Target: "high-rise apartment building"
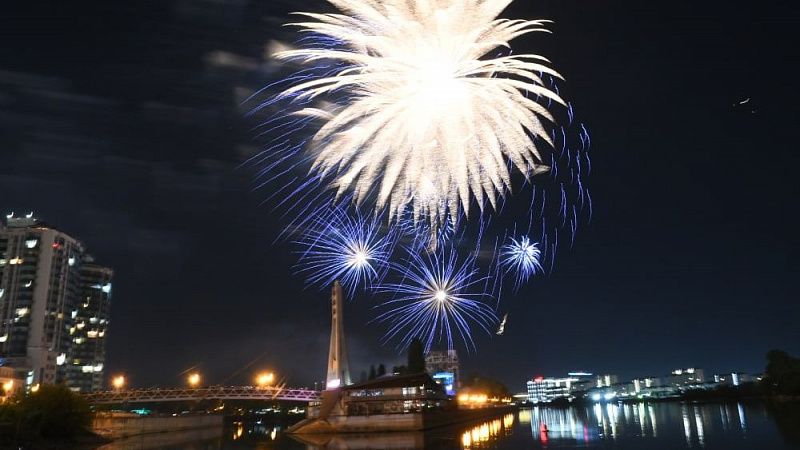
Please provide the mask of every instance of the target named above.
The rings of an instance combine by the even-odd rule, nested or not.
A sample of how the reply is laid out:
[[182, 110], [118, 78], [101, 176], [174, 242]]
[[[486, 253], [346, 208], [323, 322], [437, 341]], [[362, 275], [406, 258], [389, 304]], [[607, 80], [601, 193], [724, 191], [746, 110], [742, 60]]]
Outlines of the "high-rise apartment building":
[[81, 284], [80, 297], [76, 306], [77, 313], [75, 319], [74, 330], [70, 330], [72, 334], [72, 357], [68, 374], [68, 385], [82, 392], [102, 390], [104, 379], [105, 347], [106, 335], [109, 323], [109, 313], [113, 273], [112, 269], [94, 264], [92, 257], [85, 257], [81, 267]]
[[[94, 315], [81, 299], [94, 296], [90, 290], [99, 278], [110, 293], [110, 273], [108, 269], [98, 278], [88, 262], [83, 244], [76, 239], [35, 219], [32, 214], [22, 217], [15, 217], [11, 213], [0, 228], [0, 365], [13, 368], [28, 386], [41, 383], [65, 383], [73, 389], [87, 390], [84, 377], [76, 376], [76, 354], [84, 354], [83, 345], [89, 342], [88, 331], [101, 329], [93, 326], [82, 333], [78, 331], [90, 326], [91, 317], [108, 325], [108, 296], [104, 297], [104, 305]], [[103, 362], [92, 356], [92, 371], [102, 380]], [[98, 342], [103, 349], [99, 354], [104, 358], [104, 342]]]

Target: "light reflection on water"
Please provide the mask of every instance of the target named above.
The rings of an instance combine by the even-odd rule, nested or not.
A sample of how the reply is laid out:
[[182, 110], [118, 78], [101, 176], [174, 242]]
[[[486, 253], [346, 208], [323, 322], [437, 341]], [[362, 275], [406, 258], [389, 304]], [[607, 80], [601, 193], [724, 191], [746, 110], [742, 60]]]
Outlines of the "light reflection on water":
[[499, 415], [491, 419], [422, 432], [405, 432], [378, 434], [314, 435], [291, 436], [283, 434], [281, 425], [233, 423], [213, 439], [206, 431], [190, 444], [186, 439], [169, 441], [163, 434], [156, 443], [144, 438], [137, 438], [124, 445], [120, 443], [104, 448], [110, 450], [168, 449], [173, 450], [323, 450], [417, 450], [422, 449], [461, 450], [496, 449], [612, 448], [664, 450], [673, 449], [727, 450], [732, 449], [783, 449], [800, 448], [795, 436], [788, 434], [800, 408], [793, 408], [791, 414], [775, 417], [762, 403], [716, 403], [698, 404], [672, 402], [674, 403], [600, 404], [563, 407], [536, 407]]

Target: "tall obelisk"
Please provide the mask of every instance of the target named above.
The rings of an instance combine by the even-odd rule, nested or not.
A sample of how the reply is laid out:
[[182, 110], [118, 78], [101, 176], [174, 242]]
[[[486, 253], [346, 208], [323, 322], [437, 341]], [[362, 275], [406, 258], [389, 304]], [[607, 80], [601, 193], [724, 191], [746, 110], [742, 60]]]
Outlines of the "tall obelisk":
[[344, 332], [343, 313], [344, 298], [341, 286], [339, 281], [335, 281], [332, 291], [331, 303], [332, 309], [332, 313], [331, 334], [329, 352], [326, 385], [326, 389], [335, 389], [341, 386], [351, 384], [346, 344]]

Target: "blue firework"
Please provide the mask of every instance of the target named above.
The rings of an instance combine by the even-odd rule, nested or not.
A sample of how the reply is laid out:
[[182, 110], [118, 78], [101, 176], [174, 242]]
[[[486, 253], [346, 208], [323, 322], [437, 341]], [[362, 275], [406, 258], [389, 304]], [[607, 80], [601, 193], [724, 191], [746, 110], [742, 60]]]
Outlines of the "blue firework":
[[501, 264], [506, 268], [506, 272], [514, 271], [516, 274], [517, 285], [528, 280], [533, 275], [543, 270], [540, 260], [541, 254], [537, 243], [531, 242], [528, 236], [523, 236], [518, 240], [512, 236], [510, 239], [511, 243], [504, 245], [501, 249]]
[[343, 208], [339, 207], [325, 214], [315, 214], [315, 219], [311, 220], [302, 236], [295, 243], [303, 247], [298, 265], [298, 272], [307, 276], [307, 283], [328, 286], [338, 279], [351, 296], [359, 285], [369, 287], [379, 279], [385, 270], [395, 242], [393, 233], [382, 231], [378, 220], [365, 218], [357, 212], [350, 214]]
[[381, 306], [389, 309], [375, 319], [389, 325], [383, 340], [399, 339], [399, 348], [405, 348], [415, 336], [424, 342], [426, 352], [434, 343], [445, 341], [449, 349], [454, 347], [454, 337], [459, 338], [470, 348], [475, 348], [472, 333], [473, 325], [487, 333], [497, 320], [494, 310], [482, 300], [490, 295], [482, 290], [486, 277], [480, 277], [472, 255], [459, 264], [456, 250], [440, 248], [433, 252], [418, 251], [407, 247], [409, 257], [405, 265], [392, 265], [393, 270], [401, 281], [378, 286], [379, 291], [393, 294], [392, 298]]

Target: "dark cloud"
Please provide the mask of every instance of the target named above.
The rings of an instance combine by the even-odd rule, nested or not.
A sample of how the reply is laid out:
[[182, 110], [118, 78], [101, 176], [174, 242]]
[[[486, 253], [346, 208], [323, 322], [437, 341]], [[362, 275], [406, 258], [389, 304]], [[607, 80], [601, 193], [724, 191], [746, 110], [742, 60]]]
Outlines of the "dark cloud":
[[[108, 370], [125, 371], [136, 385], [175, 384], [182, 370], [199, 364], [213, 382], [242, 382], [251, 376], [246, 367], [269, 366], [288, 376], [291, 383], [309, 385], [323, 376], [328, 333], [328, 291], [305, 288], [293, 271], [294, 257], [288, 244], [272, 244], [286, 222], [261, 204], [271, 188], [254, 189], [254, 168], [241, 163], [260, 149], [242, 101], [275, 78], [284, 68], [268, 57], [272, 48], [293, 41], [289, 30], [281, 26], [293, 9], [322, 7], [322, 2], [181, 0], [152, 2], [20, 5], [9, 13], [0, 61], [0, 210], [28, 210], [84, 240], [99, 261], [116, 269]], [[741, 2], [666, 4], [626, 1], [613, 4], [547, 0], [534, 6], [522, 1], [512, 5], [513, 15], [556, 19], [555, 37], [525, 41], [520, 51], [539, 51], [551, 57], [567, 79], [566, 92], [593, 135], [593, 223], [580, 234], [573, 250], [560, 254], [555, 273], [505, 297], [502, 308], [510, 313], [504, 337], [479, 337], [477, 354], [462, 354], [467, 369], [487, 372], [520, 389], [524, 379], [536, 373], [557, 374], [572, 369], [659, 375], [673, 366], [696, 364], [715, 370], [760, 370], [765, 350], [780, 346], [798, 354], [798, 258], [797, 178], [790, 171], [799, 164], [793, 133], [798, 101], [794, 77], [800, 57], [788, 34], [798, 16], [777, 1], [750, 7]], [[372, 323], [374, 299], [362, 295], [346, 305], [354, 375], [371, 363], [402, 361], [391, 346], [380, 346], [381, 325]], [[745, 96], [759, 105], [756, 115], [730, 106]]]

